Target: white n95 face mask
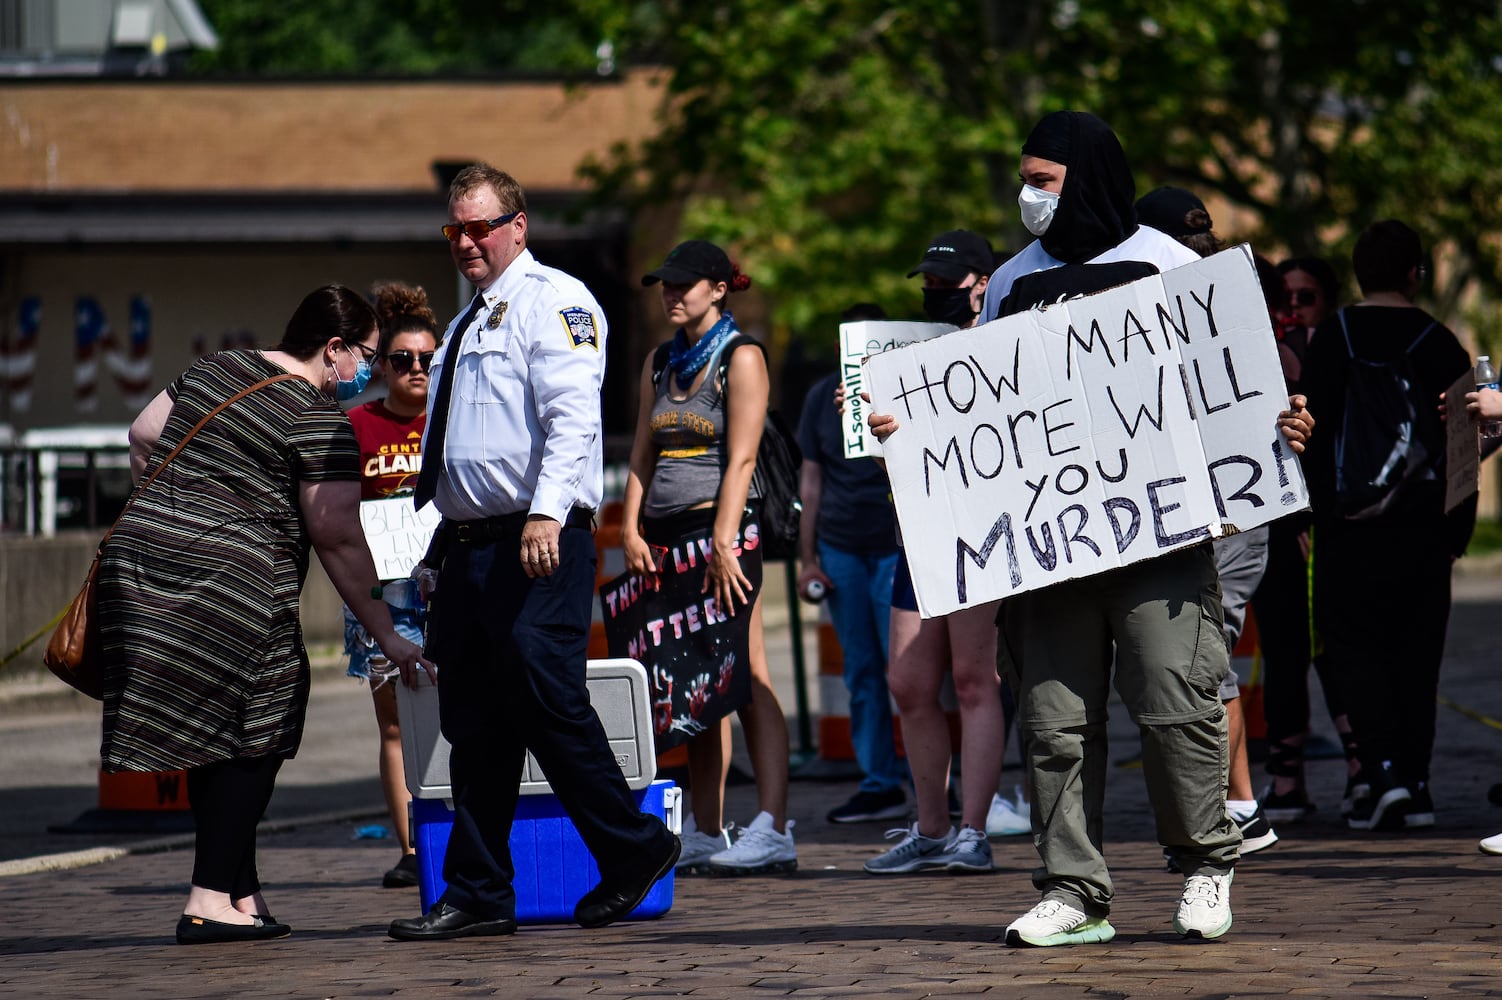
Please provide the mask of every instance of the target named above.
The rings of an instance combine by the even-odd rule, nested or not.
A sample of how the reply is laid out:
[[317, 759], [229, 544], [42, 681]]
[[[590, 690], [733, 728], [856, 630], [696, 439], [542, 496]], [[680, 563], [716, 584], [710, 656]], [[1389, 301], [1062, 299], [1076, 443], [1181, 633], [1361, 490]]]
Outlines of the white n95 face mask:
[[1035, 236], [1042, 236], [1048, 229], [1056, 209], [1060, 197], [1058, 193], [1048, 192], [1025, 183], [1019, 193], [1018, 200], [1023, 224], [1028, 231]]

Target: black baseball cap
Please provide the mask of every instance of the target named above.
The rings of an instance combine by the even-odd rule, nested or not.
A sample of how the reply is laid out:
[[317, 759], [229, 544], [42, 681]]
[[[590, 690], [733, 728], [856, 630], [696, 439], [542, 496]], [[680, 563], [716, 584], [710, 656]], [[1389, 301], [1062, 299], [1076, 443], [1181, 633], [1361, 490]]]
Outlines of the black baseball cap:
[[[1203, 202], [1197, 195], [1181, 187], [1164, 186], [1155, 189], [1142, 196], [1136, 203], [1138, 221], [1177, 239], [1191, 236], [1210, 231], [1213, 224]], [[1190, 219], [1192, 212], [1203, 213]]]
[[663, 264], [643, 277], [640, 282], [647, 287], [660, 281], [678, 285], [689, 285], [706, 278], [713, 282], [731, 282], [734, 277], [734, 270], [727, 254], [718, 246], [705, 240], [690, 240], [679, 244], [667, 256]]
[[966, 230], [952, 230], [940, 234], [932, 239], [921, 261], [907, 276], [913, 277], [921, 273], [930, 273], [952, 281], [962, 281], [971, 272], [989, 276], [994, 269], [994, 258], [989, 242], [980, 234]]

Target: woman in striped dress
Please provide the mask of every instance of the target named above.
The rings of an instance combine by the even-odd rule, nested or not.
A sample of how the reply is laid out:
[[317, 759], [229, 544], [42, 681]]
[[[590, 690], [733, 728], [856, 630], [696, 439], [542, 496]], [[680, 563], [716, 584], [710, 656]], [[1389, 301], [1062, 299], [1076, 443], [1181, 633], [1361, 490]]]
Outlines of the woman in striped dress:
[[312, 548], [337, 589], [392, 662], [408, 674], [423, 662], [418, 647], [395, 632], [376, 575], [360, 526], [358, 446], [339, 402], [364, 388], [377, 337], [377, 316], [361, 296], [339, 285], [310, 292], [290, 319], [281, 343], [267, 351], [227, 351], [201, 359], [152, 401], [130, 427], [132, 471], [139, 483], [215, 405], [264, 379], [290, 373], [301, 378], [266, 384], [213, 417], [128, 508], [104, 548], [99, 580], [100, 616], [106, 667], [102, 760], [106, 771], [186, 769], [197, 834], [193, 880], [176, 936], [181, 944], [285, 937], [291, 930], [269, 914], [255, 868], [255, 828], [269, 800], [279, 766], [299, 748], [309, 688], [309, 665], [299, 622], [299, 597]]

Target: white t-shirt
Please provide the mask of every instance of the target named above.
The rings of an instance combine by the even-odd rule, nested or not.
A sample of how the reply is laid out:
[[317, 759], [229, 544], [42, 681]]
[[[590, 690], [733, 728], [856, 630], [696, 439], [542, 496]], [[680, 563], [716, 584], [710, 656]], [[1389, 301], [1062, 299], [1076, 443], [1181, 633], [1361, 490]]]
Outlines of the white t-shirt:
[[[1145, 225], [1139, 225], [1137, 231], [1120, 243], [1086, 262], [1091, 264], [1124, 261], [1140, 261], [1153, 264], [1162, 272], [1200, 259], [1196, 253], [1162, 232]], [[1063, 266], [1064, 262], [1052, 257], [1043, 247], [1040, 240], [1035, 240], [1000, 266], [993, 274], [985, 291], [983, 305], [977, 324], [988, 322], [997, 318], [1000, 304], [1010, 291], [1015, 281], [1022, 276]]]

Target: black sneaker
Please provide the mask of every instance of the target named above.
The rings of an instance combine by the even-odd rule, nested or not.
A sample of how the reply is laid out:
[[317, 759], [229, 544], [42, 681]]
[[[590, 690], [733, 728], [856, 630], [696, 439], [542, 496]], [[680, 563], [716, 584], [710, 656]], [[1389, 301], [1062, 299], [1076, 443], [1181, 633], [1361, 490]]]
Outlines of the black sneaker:
[[1274, 791], [1274, 786], [1270, 784], [1259, 800], [1262, 812], [1268, 822], [1289, 823], [1301, 821], [1310, 814], [1316, 811], [1316, 805], [1307, 799], [1307, 794], [1303, 788], [1297, 786], [1290, 792], [1279, 794]]
[[1364, 782], [1369, 786], [1369, 794], [1354, 801], [1352, 811], [1347, 820], [1348, 828], [1355, 830], [1390, 830], [1401, 829], [1413, 795], [1408, 788], [1397, 783], [1392, 773], [1390, 763], [1384, 762], [1379, 770]]
[[1405, 829], [1431, 828], [1435, 825], [1435, 815], [1433, 802], [1426, 782], [1421, 781], [1409, 787], [1410, 799], [1407, 812], [1403, 815], [1403, 825]]
[[384, 888], [399, 888], [415, 886], [419, 884], [419, 878], [416, 854], [403, 854], [398, 863], [384, 874], [382, 884]]
[[1263, 850], [1279, 840], [1268, 819], [1263, 804], [1259, 803], [1256, 809], [1251, 816], [1241, 820], [1232, 819], [1241, 831], [1243, 838], [1240, 854], [1244, 855]]
[[826, 819], [832, 823], [854, 823], [897, 819], [906, 817], [909, 812], [905, 794], [900, 787], [883, 791], [857, 791], [849, 800], [829, 811]]

